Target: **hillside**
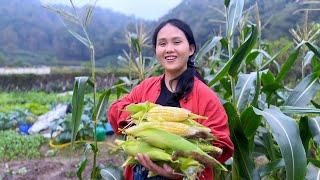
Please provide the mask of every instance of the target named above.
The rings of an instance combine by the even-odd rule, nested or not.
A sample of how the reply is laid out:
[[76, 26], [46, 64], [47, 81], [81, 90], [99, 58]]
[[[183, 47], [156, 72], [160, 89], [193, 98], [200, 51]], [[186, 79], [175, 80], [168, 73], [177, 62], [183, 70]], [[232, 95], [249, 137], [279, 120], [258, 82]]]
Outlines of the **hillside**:
[[[0, 0], [0, 66], [51, 65], [75, 65], [84, 64], [89, 57], [87, 49], [69, 34], [56, 15], [43, 8], [38, 0]], [[127, 47], [123, 42], [126, 28], [134, 29], [133, 26], [139, 22], [145, 25], [148, 32], [152, 32], [157, 22], [151, 22], [137, 19], [117, 13], [107, 9], [95, 8], [93, 19], [89, 29], [89, 33], [96, 47], [96, 53], [97, 65], [104, 66], [107, 64], [115, 64], [117, 60], [116, 57]], [[217, 20], [224, 20], [224, 17], [216, 9], [224, 11], [223, 0], [203, 0], [199, 1], [191, 0], [185, 0], [159, 20], [163, 20], [174, 17], [182, 19], [189, 23], [194, 31], [197, 42], [200, 46], [211, 34], [219, 34], [220, 31], [224, 32], [225, 25]], [[303, 13], [292, 14], [299, 8], [305, 8], [309, 6], [296, 3], [296, 0], [257, 0], [259, 5], [260, 15], [264, 28], [262, 31], [263, 38], [270, 40], [278, 39], [281, 36], [289, 36], [289, 28], [292, 28], [303, 21]], [[319, 22], [320, 12], [313, 12], [309, 14], [310, 21], [314, 20]], [[247, 9], [257, 1], [255, 0], [246, 0], [245, 9]], [[254, 11], [251, 9], [250, 14], [255, 17]], [[251, 22], [256, 22], [251, 17]]]

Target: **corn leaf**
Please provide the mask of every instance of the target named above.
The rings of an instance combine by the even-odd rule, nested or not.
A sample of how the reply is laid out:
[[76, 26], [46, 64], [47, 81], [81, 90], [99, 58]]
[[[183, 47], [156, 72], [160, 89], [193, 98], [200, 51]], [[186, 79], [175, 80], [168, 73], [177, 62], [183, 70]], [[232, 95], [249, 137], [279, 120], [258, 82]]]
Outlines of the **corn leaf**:
[[295, 62], [297, 59], [299, 52], [301, 46], [297, 46], [289, 56], [288, 58], [282, 66], [279, 73], [278, 74], [276, 78], [276, 82], [281, 83], [281, 82], [293, 66]]
[[236, 51], [229, 61], [231, 61], [231, 63], [230, 67], [228, 71], [231, 76], [235, 77], [238, 73], [239, 68], [242, 62], [252, 49], [257, 41], [258, 33], [256, 26], [252, 25], [251, 28], [251, 32], [250, 34], [245, 41]]
[[231, 0], [224, 0], [224, 5], [228, 8], [230, 1]]
[[79, 128], [81, 121], [81, 117], [83, 112], [84, 102], [84, 97], [87, 84], [89, 84], [88, 81], [89, 81], [89, 77], [76, 77], [75, 79], [73, 92], [72, 101], [72, 118], [71, 122], [72, 126], [72, 140], [71, 138], [72, 147], [73, 147]]
[[242, 13], [244, 5], [244, 0], [232, 0], [229, 2], [227, 2], [228, 6], [227, 23], [227, 33], [228, 37], [231, 37], [242, 16]]
[[306, 55], [304, 57], [303, 61], [303, 65], [304, 69], [307, 65], [311, 64], [311, 61], [314, 56], [314, 53], [312, 51], [308, 51]]
[[253, 107], [250, 106], [242, 112], [240, 117], [241, 123], [241, 125], [243, 129], [244, 133], [248, 139], [252, 139], [256, 133], [257, 129], [261, 123], [261, 117], [255, 114], [253, 110]]
[[279, 106], [279, 107], [283, 113], [288, 114], [300, 115], [315, 114], [320, 114], [320, 109], [309, 107], [304, 107], [288, 106]]
[[251, 91], [255, 89], [255, 83], [257, 75], [257, 73], [255, 72], [253, 72], [249, 74], [241, 74], [238, 76], [238, 80], [235, 88], [236, 104], [237, 109], [241, 112], [245, 109], [248, 104], [250, 97], [253, 99], [253, 94], [252, 96]]
[[319, 58], [320, 58], [320, 48], [313, 44], [314, 43], [309, 42], [305, 42], [306, 46], [310, 49], [308, 50], [311, 50], [314, 54], [315, 55]]
[[306, 171], [307, 162], [306, 155], [301, 139], [299, 135], [299, 131], [295, 120], [290, 117], [285, 115], [276, 107], [272, 106], [271, 108], [265, 109], [262, 111], [258, 109], [254, 108], [255, 113], [262, 116], [264, 118], [271, 128], [272, 134], [280, 148], [281, 153], [285, 162], [286, 175], [286, 179], [295, 180], [295, 179], [299, 180], [304, 178]]
[[308, 180], [316, 180], [320, 179], [320, 170], [319, 168], [315, 166], [310, 163], [309, 163], [307, 167], [307, 173], [305, 179]]
[[309, 120], [307, 116], [304, 116], [300, 118], [299, 123], [300, 136], [306, 153], [309, 151], [309, 142], [312, 137], [312, 136], [309, 126]]
[[273, 56], [271, 57], [273, 58], [269, 59], [265, 64], [264, 63], [260, 69], [261, 70], [265, 68], [267, 66], [272, 62], [275, 61], [278, 56], [288, 51], [288, 50], [292, 45], [294, 43], [289, 43]]
[[285, 103], [286, 106], [293, 106], [304, 107], [309, 104], [311, 100], [312, 100], [320, 89], [320, 84], [319, 79], [320, 75], [320, 71], [311, 74], [304, 78], [293, 90], [289, 95]]
[[235, 76], [238, 74], [238, 70], [242, 62], [253, 47], [256, 41], [257, 37], [257, 29], [256, 27], [252, 25], [251, 28], [251, 33], [250, 35], [243, 44], [239, 47], [235, 53], [227, 63], [216, 73], [212, 79], [208, 84], [209, 87], [211, 87], [217, 82], [220, 80], [229, 72], [230, 75]]
[[320, 137], [319, 139], [320, 135], [320, 117], [317, 117], [313, 118], [309, 118], [308, 125], [314, 140], [319, 146], [320, 144]]
[[236, 148], [235, 149], [233, 157], [233, 165], [232, 177], [236, 179], [249, 179], [249, 180], [253, 179], [254, 164], [251, 158], [252, 154], [252, 151], [250, 143], [245, 134], [240, 121], [240, 118], [236, 109], [233, 105], [232, 103], [228, 102], [224, 104], [224, 107], [228, 116], [229, 122], [230, 135], [233, 142]]
[[218, 44], [216, 43], [219, 43], [222, 38], [223, 37], [216, 36], [214, 37], [210, 37], [201, 48], [196, 55], [194, 59], [197, 64], [198, 62], [198, 64], [203, 60], [203, 56], [211, 50]]
[[102, 115], [102, 113], [105, 109], [106, 111], [106, 107], [108, 103], [111, 92], [111, 89], [108, 89], [106, 90], [100, 95], [98, 103], [94, 110], [93, 115], [93, 120], [95, 121], [99, 121]]

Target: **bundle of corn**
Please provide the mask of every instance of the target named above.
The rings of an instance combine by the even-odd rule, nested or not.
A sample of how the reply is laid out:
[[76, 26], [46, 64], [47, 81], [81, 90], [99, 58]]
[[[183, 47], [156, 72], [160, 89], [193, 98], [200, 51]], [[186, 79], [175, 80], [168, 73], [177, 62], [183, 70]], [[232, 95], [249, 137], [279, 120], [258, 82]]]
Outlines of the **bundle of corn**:
[[[217, 170], [226, 171], [226, 168], [213, 157], [222, 153], [222, 149], [219, 148], [212, 145], [212, 141], [217, 139], [211, 133], [211, 129], [196, 122], [194, 119], [208, 119], [206, 117], [195, 114], [188, 110], [181, 108], [163, 106], [154, 104], [146, 101], [145, 103], [131, 104], [126, 107], [126, 111], [130, 112], [132, 122], [137, 125], [127, 128], [121, 130], [123, 134], [127, 135], [127, 141], [116, 141], [117, 145], [128, 154], [128, 158], [124, 165], [134, 164], [137, 163], [134, 158], [138, 153], [143, 153], [149, 155], [150, 159], [159, 165], [165, 163], [169, 164], [174, 168], [175, 172], [184, 175], [186, 179], [196, 179], [199, 173], [207, 166], [213, 167]], [[153, 174], [149, 171], [149, 175]]]

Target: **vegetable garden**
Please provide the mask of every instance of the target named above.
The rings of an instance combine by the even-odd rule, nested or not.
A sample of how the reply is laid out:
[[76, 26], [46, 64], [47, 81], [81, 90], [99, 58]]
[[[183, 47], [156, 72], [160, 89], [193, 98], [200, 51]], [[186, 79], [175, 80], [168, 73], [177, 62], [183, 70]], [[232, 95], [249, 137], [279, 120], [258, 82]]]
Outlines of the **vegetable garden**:
[[[234, 156], [223, 165], [228, 171], [216, 172], [216, 179], [318, 179], [320, 172], [320, 136], [320, 71], [319, 24], [306, 24], [291, 30], [293, 38], [291, 42], [284, 45], [280, 49], [274, 48], [273, 42], [267, 42], [262, 39], [258, 3], [244, 11], [244, 0], [225, 0], [225, 18], [226, 31], [218, 36], [209, 37], [196, 54], [195, 61], [208, 86], [214, 90], [220, 98], [228, 115], [231, 138], [235, 146]], [[161, 74], [161, 69], [153, 57], [147, 57], [142, 53], [148, 42], [148, 36], [141, 27], [137, 27], [136, 33], [128, 32], [126, 38], [129, 49], [119, 59], [129, 70], [127, 76], [119, 77], [117, 82], [112, 86], [106, 89], [98, 89], [96, 83], [94, 46], [87, 32], [88, 25], [94, 10], [94, 5], [88, 5], [85, 18], [80, 16], [78, 10], [70, 0], [74, 13], [52, 7], [45, 7], [60, 16], [69, 32], [77, 39], [88, 48], [91, 56], [91, 77], [83, 76], [75, 78], [73, 91], [72, 95], [64, 95], [39, 93], [0, 93], [0, 100], [0, 146], [0, 161], [5, 162], [3, 166], [4, 172], [0, 172], [0, 177], [8, 178], [28, 173], [30, 167], [10, 170], [8, 163], [14, 167], [14, 163], [18, 160], [43, 158], [47, 161], [55, 157], [62, 158], [78, 157], [66, 164], [73, 167], [62, 176], [51, 176], [63, 178], [121, 179], [121, 165], [127, 157], [122, 151], [115, 151], [114, 136], [107, 136], [106, 140], [98, 138], [102, 126], [106, 130], [107, 121], [105, 114], [110, 103], [127, 93], [138, 83], [149, 76]], [[54, 120], [50, 125], [50, 135], [56, 135], [52, 139], [46, 139], [41, 136], [21, 136], [11, 130], [20, 129], [19, 124], [34, 123], [38, 116], [46, 113], [58, 103], [69, 105], [73, 109], [60, 118]], [[298, 65], [300, 72], [299, 79], [294, 80], [287, 76]], [[61, 162], [57, 164], [53, 169], [63, 166]], [[68, 148], [57, 148], [68, 143]], [[71, 25], [75, 25], [80, 28], [72, 29]], [[41, 153], [41, 147], [46, 149]], [[124, 143], [118, 140], [118, 144]], [[26, 152], [25, 147], [30, 151]]]

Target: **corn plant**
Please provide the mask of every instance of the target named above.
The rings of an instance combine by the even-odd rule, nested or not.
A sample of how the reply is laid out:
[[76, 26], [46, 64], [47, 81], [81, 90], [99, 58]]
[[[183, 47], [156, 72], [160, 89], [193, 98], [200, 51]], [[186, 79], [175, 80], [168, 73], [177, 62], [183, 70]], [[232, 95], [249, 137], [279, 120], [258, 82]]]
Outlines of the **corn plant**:
[[[319, 118], [310, 118], [319, 114], [318, 104], [312, 101], [320, 89], [319, 74], [319, 63], [314, 63], [313, 72], [300, 81], [292, 91], [287, 90], [283, 80], [298, 59], [301, 48], [305, 47], [315, 55], [314, 61], [319, 61], [320, 50], [312, 41], [302, 40], [298, 42], [286, 61], [280, 66], [276, 61], [277, 57], [288, 50], [292, 43], [271, 56], [261, 45], [261, 22], [257, 21], [258, 25], [250, 24], [245, 26], [238, 23], [244, 20], [243, 15], [244, 0], [225, 0], [226, 37], [217, 37], [209, 39], [205, 46], [200, 49], [198, 53], [207, 52], [216, 47], [219, 42], [227, 53], [226, 60], [224, 53], [220, 53], [220, 58], [225, 63], [221, 68], [211, 67], [207, 78], [209, 86], [213, 88], [223, 98], [224, 106], [229, 118], [229, 126], [232, 140], [235, 145], [235, 151], [232, 161], [231, 173], [223, 178], [231, 177], [233, 179], [250, 179], [271, 178], [302, 179], [306, 176], [307, 168], [307, 158], [317, 167], [319, 160], [317, 152], [319, 148], [316, 137], [318, 128]], [[265, 156], [265, 162], [258, 167], [254, 160]], [[269, 68], [271, 63], [276, 64], [278, 70], [275, 75]], [[235, 43], [236, 26], [239, 26], [239, 41]], [[313, 157], [308, 154], [310, 149], [309, 142], [313, 143]], [[310, 165], [308, 171], [309, 173], [320, 170]]]
[[[87, 145], [85, 149], [84, 158], [78, 169], [77, 174], [78, 178], [82, 180], [82, 173], [87, 165], [88, 161], [87, 155], [89, 150], [93, 150], [93, 165], [91, 173], [91, 179], [96, 179], [99, 175], [99, 170], [97, 166], [97, 159], [98, 151], [96, 131], [98, 122], [101, 118], [102, 114], [106, 108], [111, 94], [111, 90], [115, 88], [120, 91], [123, 84], [119, 84], [115, 86], [108, 89], [101, 93], [101, 94], [98, 100], [97, 95], [95, 75], [95, 51], [93, 43], [90, 38], [87, 29], [91, 19], [92, 19], [94, 9], [96, 4], [96, 0], [90, 2], [84, 9], [86, 13], [80, 13], [76, 7], [73, 0], [70, 0], [71, 8], [72, 12], [70, 12], [50, 6], [44, 4], [44, 7], [55, 13], [60, 17], [61, 21], [66, 28], [69, 33], [87, 47], [90, 54], [91, 70], [91, 77], [83, 76], [75, 78], [72, 100], [72, 117], [71, 124], [72, 128], [71, 139], [72, 147], [74, 147], [74, 143], [77, 138], [81, 121], [81, 117], [83, 113], [84, 101], [84, 97], [87, 91], [93, 90], [93, 112], [92, 119], [94, 126], [93, 132], [94, 142]], [[75, 25], [79, 27], [79, 32], [71, 28], [71, 25]]]
[[125, 41], [128, 46], [129, 51], [123, 50], [123, 55], [118, 56], [118, 58], [123, 67], [125, 67], [129, 70], [128, 77], [120, 77], [121, 81], [122, 80], [132, 87], [138, 84], [138, 83], [152, 75], [159, 67], [159, 65], [154, 57], [148, 57], [143, 55], [143, 49], [150, 49], [150, 45], [148, 44], [149, 40], [149, 36], [145, 30], [143, 25], [137, 26], [136, 24], [136, 28], [135, 32], [126, 31], [126, 36]]

